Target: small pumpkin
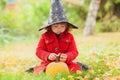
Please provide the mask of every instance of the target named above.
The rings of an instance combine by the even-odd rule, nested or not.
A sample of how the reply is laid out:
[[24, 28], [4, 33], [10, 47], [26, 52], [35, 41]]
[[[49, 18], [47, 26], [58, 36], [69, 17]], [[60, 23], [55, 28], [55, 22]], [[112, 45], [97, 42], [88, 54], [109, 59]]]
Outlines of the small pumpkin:
[[46, 70], [46, 74], [49, 75], [55, 75], [61, 73], [65, 74], [69, 74], [69, 70], [67, 64], [63, 62], [59, 62], [58, 60], [59, 56], [56, 57], [56, 62], [51, 62], [51, 63], [47, 65]]

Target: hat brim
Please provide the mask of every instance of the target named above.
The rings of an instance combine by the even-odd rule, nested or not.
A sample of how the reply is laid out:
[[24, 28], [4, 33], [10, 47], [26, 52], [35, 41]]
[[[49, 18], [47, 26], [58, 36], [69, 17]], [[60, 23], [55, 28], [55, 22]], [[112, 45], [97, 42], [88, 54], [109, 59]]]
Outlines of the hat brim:
[[66, 21], [60, 21], [58, 22], [52, 23], [47, 25], [40, 28], [39, 31], [40, 31], [46, 28], [51, 26], [51, 25], [59, 23], [64, 22], [68, 23], [72, 28], [77, 29], [78, 29], [78, 27]]

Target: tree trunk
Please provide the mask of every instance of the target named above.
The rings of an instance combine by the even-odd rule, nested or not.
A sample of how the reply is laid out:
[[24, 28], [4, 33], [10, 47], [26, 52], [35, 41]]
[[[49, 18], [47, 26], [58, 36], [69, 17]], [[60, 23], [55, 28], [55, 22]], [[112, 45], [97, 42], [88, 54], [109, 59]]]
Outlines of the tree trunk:
[[93, 32], [96, 21], [97, 13], [100, 6], [101, 0], [91, 0], [90, 6], [89, 9], [88, 15], [85, 26], [84, 30], [84, 34], [83, 32], [84, 36], [92, 35], [94, 31]]

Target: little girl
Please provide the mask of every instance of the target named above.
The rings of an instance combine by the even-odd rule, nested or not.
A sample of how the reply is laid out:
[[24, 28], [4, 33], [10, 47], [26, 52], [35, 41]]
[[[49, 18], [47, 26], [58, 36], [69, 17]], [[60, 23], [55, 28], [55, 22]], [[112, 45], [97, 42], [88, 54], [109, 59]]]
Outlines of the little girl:
[[65, 62], [68, 66], [69, 70], [72, 72], [76, 72], [77, 70], [88, 69], [88, 67], [87, 66], [82, 64], [78, 62], [73, 62], [73, 61], [78, 55], [78, 50], [77, 50], [75, 42], [73, 36], [69, 31], [71, 28], [79, 28], [74, 25], [68, 22], [62, 5], [61, 0], [52, 0], [52, 4], [50, 14], [49, 21], [47, 26], [43, 27], [40, 29], [38, 30], [46, 29], [46, 32], [42, 34], [37, 47], [36, 52], [37, 57], [42, 60], [41, 64], [40, 65], [35, 67], [28, 70], [26, 71], [29, 72], [34, 71], [34, 73], [38, 74], [43, 71], [45, 71], [48, 64], [55, 61], [56, 60], [56, 56], [59, 55], [59, 61], [61, 62]]

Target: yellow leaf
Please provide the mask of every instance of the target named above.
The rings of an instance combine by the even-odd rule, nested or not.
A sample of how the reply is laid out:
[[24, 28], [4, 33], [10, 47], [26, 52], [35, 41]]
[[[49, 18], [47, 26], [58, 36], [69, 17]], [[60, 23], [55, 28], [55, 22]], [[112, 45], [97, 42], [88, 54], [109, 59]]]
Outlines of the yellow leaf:
[[74, 80], [74, 77], [72, 75], [68, 75], [68, 80]]
[[88, 71], [90, 72], [89, 73], [93, 74], [94, 72], [94, 70], [92, 69]]
[[83, 73], [79, 70], [77, 70], [76, 73], [77, 75], [81, 75]]
[[61, 78], [60, 80], [65, 80], [65, 78]]
[[108, 77], [106, 77], [102, 80], [112, 80], [112, 78]]

